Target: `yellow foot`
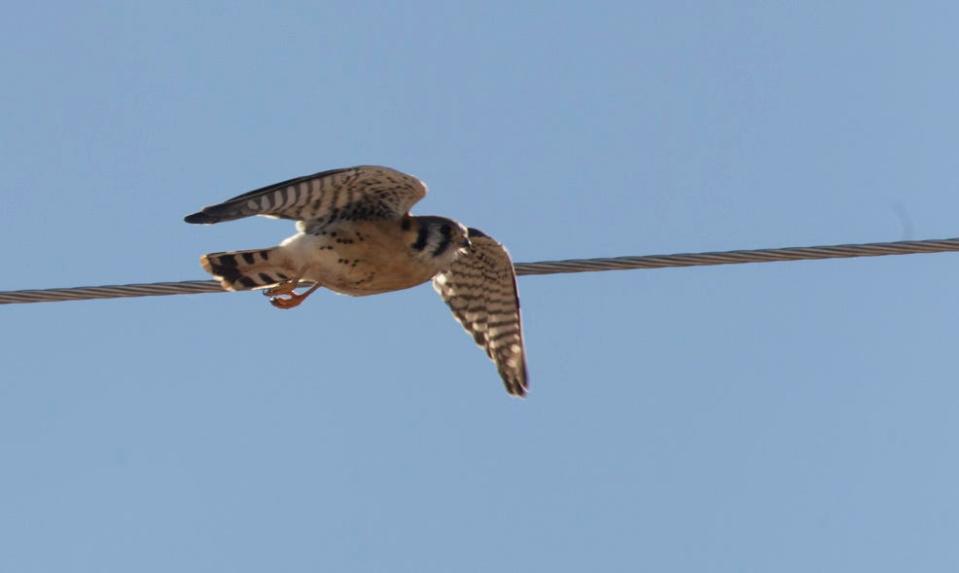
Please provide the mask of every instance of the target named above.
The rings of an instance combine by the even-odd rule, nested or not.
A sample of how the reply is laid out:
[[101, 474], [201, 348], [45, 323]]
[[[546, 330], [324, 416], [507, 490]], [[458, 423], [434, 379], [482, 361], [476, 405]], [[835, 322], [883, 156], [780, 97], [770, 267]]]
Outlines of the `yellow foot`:
[[294, 291], [298, 284], [298, 280], [289, 280], [265, 291], [264, 294], [271, 297], [270, 302], [274, 307], [284, 309], [290, 309], [300, 305], [306, 298], [320, 287], [320, 284], [316, 283], [302, 294], [298, 294]]
[[271, 297], [286, 294], [293, 294], [298, 285], [299, 281], [298, 279], [292, 279], [280, 283], [276, 286], [263, 291], [263, 295]]

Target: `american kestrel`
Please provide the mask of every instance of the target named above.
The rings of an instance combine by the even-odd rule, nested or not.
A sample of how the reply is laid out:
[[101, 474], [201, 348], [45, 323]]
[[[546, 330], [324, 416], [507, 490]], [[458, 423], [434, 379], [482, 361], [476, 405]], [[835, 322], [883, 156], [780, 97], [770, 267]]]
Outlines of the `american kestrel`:
[[[203, 254], [200, 264], [228, 290], [264, 289], [274, 307], [291, 309], [320, 287], [356, 297], [409, 288], [432, 279], [433, 285], [457, 319], [494, 362], [510, 395], [525, 396], [528, 385], [518, 294], [513, 266], [507, 250], [491, 237], [448, 218], [432, 216], [411, 216], [409, 209], [427, 194], [427, 186], [415, 177], [384, 166], [358, 166], [321, 172], [262, 187], [185, 217], [187, 223], [216, 223], [257, 215], [295, 220], [297, 233], [273, 248]], [[301, 280], [315, 283], [300, 295], [294, 291]]]

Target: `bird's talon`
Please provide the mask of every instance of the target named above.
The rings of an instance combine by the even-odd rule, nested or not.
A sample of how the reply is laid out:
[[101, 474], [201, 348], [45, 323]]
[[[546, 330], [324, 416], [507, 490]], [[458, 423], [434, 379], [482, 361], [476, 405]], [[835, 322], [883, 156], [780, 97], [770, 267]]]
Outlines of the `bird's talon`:
[[292, 309], [299, 305], [305, 297], [291, 292], [290, 296], [286, 297], [275, 296], [270, 298], [270, 302], [274, 307], [282, 309]]
[[294, 294], [294, 291], [298, 284], [298, 281], [288, 280], [263, 291], [264, 296], [273, 297], [280, 295]]
[[266, 295], [271, 297], [270, 302], [274, 307], [282, 309], [290, 309], [299, 306], [306, 298], [321, 286], [318, 282], [301, 294], [296, 293], [294, 289], [299, 285], [299, 280], [293, 280], [278, 285], [265, 291]]

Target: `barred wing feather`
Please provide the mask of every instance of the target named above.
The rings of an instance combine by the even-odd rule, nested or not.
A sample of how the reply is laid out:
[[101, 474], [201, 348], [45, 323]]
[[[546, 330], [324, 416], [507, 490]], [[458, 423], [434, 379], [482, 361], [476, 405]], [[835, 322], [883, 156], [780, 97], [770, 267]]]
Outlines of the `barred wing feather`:
[[453, 312], [455, 318], [485, 351], [497, 367], [508, 393], [521, 397], [528, 391], [528, 382], [518, 294], [512, 262], [506, 249], [496, 241], [472, 227], [468, 232], [473, 246], [468, 254], [459, 257], [448, 271], [438, 274], [433, 280], [434, 287]]
[[323, 225], [339, 220], [400, 219], [418, 201], [426, 195], [427, 189], [424, 183], [415, 177], [387, 167], [375, 166], [359, 166], [320, 172], [271, 185], [245, 193], [222, 203], [208, 207], [185, 218], [187, 223], [217, 223], [257, 215], [263, 215], [308, 222], [317, 225]]

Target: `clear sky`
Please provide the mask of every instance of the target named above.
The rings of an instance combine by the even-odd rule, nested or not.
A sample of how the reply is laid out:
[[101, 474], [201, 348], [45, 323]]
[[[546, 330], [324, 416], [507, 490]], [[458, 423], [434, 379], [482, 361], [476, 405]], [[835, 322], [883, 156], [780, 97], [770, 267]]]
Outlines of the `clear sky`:
[[[957, 353], [959, 254], [520, 278], [532, 388], [528, 400], [507, 398], [493, 366], [457, 325], [429, 286], [358, 300], [321, 291], [295, 311], [276, 311], [256, 292], [0, 307], [0, 572], [326, 571], [954, 571], [959, 569], [959, 397]], [[5, 5], [0, 23], [0, 230], [3, 290], [206, 278], [197, 261], [203, 252], [272, 245], [292, 233], [289, 222], [256, 219], [203, 228], [182, 223], [184, 214], [255, 187], [324, 169], [364, 163], [391, 165], [423, 178], [432, 191], [415, 212], [454, 217], [505, 242], [518, 261], [959, 236], [958, 5], [954, 2], [373, 3], [345, 2], [22, 2]]]

